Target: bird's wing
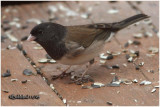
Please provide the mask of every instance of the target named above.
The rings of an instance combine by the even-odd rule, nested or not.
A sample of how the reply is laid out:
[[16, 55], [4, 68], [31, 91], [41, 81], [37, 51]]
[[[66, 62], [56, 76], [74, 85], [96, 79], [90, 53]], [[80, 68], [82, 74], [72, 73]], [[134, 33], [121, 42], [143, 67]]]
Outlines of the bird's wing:
[[68, 26], [67, 28], [67, 32], [65, 40], [65, 45], [69, 51], [67, 52], [70, 52], [66, 55], [69, 57], [74, 57], [79, 55], [86, 50], [84, 49], [88, 47], [96, 40], [101, 40], [105, 41], [106, 39], [110, 37], [111, 32], [112, 31], [108, 29], [104, 29], [104, 26], [101, 24], [91, 24], [93, 25], [89, 25], [73, 26]]
[[84, 52], [85, 48], [77, 43], [72, 41], [66, 41], [65, 44], [66, 48], [69, 50], [67, 54], [66, 53], [66, 57], [71, 58], [75, 57], [79, 55], [83, 52]]
[[93, 42], [95, 40], [103, 40], [105, 41], [108, 37], [109, 39], [109, 37], [111, 33], [110, 26], [105, 24], [91, 24], [89, 25], [72, 26], [67, 26], [67, 31], [66, 42], [67, 40], [72, 41], [79, 44], [79, 45], [84, 47], [85, 48], [89, 47]]

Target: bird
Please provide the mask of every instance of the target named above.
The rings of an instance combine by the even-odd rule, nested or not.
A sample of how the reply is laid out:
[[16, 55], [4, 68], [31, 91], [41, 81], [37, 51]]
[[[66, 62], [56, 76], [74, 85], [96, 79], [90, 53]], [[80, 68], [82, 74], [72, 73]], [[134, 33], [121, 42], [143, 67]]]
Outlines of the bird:
[[[92, 64], [95, 57], [99, 55], [105, 44], [108, 41], [119, 31], [135, 23], [145, 19], [149, 18], [150, 16], [143, 14], [138, 14], [133, 16], [132, 16], [121, 21], [112, 23], [99, 23], [82, 25], [66, 26], [61, 25], [56, 23], [49, 22], [45, 22], [35, 26], [30, 32], [30, 34], [27, 40], [30, 41], [35, 41], [41, 45], [45, 50], [48, 54], [51, 57], [59, 63], [66, 65], [79, 65], [84, 64], [88, 62], [90, 62], [90, 66]], [[88, 70], [87, 68], [82, 75], [82, 79]]]

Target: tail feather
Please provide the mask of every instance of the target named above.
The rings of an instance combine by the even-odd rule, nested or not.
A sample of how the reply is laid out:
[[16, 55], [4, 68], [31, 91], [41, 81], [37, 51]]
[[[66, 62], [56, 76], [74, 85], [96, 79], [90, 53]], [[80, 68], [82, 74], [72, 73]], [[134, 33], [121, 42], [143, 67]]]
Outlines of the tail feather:
[[128, 26], [137, 22], [145, 19], [151, 17], [144, 14], [139, 14], [134, 16], [133, 16], [119, 22], [113, 23], [112, 24], [112, 30], [114, 31], [118, 31]]

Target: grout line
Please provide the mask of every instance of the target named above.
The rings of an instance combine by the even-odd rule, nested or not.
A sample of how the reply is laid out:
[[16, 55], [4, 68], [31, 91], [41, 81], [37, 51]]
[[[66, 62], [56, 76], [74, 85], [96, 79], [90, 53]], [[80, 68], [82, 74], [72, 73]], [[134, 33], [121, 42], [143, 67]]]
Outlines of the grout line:
[[[61, 99], [63, 103], [67, 106], [67, 102], [65, 103], [63, 102], [63, 98], [54, 87], [54, 90], [53, 87], [50, 86], [51, 84], [45, 76], [41, 71], [41, 68], [37, 67], [33, 60], [26, 54], [28, 53], [24, 54], [23, 52], [25, 51], [26, 52], [23, 48], [22, 44], [19, 44], [22, 46], [22, 50], [20, 50], [20, 49], [16, 47], [18, 50], [22, 52], [24, 56], [35, 70], [37, 71], [37, 74], [39, 74], [47, 84], [53, 91], [54, 92], [55, 92], [57, 96]], [[17, 44], [18, 46], [18, 43]]]

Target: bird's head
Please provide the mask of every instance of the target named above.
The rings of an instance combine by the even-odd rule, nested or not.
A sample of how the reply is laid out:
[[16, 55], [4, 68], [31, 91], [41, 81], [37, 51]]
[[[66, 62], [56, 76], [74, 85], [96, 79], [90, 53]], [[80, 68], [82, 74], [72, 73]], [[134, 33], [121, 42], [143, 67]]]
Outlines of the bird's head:
[[60, 38], [57, 36], [59, 36], [61, 32], [59, 31], [62, 29], [63, 29], [65, 28], [61, 25], [49, 22], [44, 22], [46, 23], [42, 23], [36, 26], [31, 30], [30, 35], [27, 40], [30, 41], [35, 41], [39, 43], [42, 42], [46, 42], [51, 40], [56, 41]]

